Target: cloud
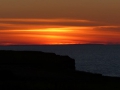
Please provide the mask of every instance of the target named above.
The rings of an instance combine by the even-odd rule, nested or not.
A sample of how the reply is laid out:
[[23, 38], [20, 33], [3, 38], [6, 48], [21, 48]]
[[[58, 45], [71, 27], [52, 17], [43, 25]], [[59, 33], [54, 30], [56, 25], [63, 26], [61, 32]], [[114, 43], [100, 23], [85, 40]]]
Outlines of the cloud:
[[92, 21], [87, 20], [83, 20], [71, 19], [16, 19], [12, 18], [14, 19], [10, 18], [3, 18], [5, 19], [1, 18], [0, 17], [0, 21], [12, 21], [25, 22], [94, 22]]
[[7, 30], [22, 29], [28, 29], [39, 28], [37, 29], [41, 28], [58, 27], [62, 27], [60, 26], [64, 27], [77, 26], [77, 27], [80, 26], [87, 26], [85, 27], [90, 26], [97, 26], [104, 25], [103, 23], [99, 23], [94, 21], [86, 20], [72, 19], [21, 19], [3, 18], [5, 19], [1, 18], [0, 19], [0, 30]]
[[120, 26], [98, 26], [94, 28], [98, 30], [109, 31], [116, 31], [120, 32]]
[[120, 29], [120, 26], [114, 26], [116, 25], [112, 26], [113, 25], [109, 26], [99, 26], [96, 28], [103, 29], [104, 28], [106, 30], [110, 29], [113, 30], [113, 29], [118, 30]]

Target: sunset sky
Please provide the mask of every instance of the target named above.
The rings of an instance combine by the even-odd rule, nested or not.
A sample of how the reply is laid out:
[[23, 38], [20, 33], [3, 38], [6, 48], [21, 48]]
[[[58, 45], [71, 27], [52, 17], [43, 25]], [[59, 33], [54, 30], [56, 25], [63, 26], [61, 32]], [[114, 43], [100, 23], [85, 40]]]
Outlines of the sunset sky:
[[0, 45], [32, 45], [51, 44], [120, 44], [120, 0], [1, 0], [0, 3]]

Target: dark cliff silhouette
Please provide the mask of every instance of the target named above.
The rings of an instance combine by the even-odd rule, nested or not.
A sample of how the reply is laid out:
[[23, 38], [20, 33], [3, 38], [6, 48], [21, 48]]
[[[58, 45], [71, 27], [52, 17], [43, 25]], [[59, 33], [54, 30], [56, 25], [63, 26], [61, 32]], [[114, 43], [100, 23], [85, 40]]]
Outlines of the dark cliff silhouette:
[[86, 89], [99, 90], [106, 89], [120, 90], [120, 85], [119, 87], [120, 82], [120, 78], [116, 77], [113, 77], [103, 76], [100, 74], [95, 74], [82, 71], [76, 71], [75, 68], [75, 60], [67, 56], [63, 56], [57, 55], [53, 53], [48, 53], [33, 51], [0, 51], [0, 89], [3, 90], [9, 89], [18, 90], [78, 90], [82, 89], [82, 90]]

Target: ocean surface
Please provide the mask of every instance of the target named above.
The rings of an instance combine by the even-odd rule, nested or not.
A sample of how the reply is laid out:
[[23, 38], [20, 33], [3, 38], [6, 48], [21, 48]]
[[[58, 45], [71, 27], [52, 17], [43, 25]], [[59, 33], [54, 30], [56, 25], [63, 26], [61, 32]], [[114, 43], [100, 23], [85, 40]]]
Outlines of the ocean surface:
[[46, 45], [47, 46], [41, 45], [43, 46], [0, 46], [0, 50], [14, 50], [19, 51], [17, 50], [25, 51], [23, 50], [32, 51], [38, 51], [51, 52], [61, 55], [67, 55], [74, 59], [75, 59], [76, 67], [77, 70], [90, 72], [95, 73], [100, 73], [106, 76], [115, 76], [120, 77], [120, 45], [48, 45], [50, 46]]

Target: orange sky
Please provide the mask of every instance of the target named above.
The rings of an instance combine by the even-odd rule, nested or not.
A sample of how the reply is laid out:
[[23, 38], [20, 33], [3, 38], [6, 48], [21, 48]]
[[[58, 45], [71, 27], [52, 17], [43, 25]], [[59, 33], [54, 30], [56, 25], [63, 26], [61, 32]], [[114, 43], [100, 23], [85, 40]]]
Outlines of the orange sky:
[[[31, 45], [36, 44], [34, 45], [45, 44], [89, 44], [87, 43], [96, 44], [115, 44], [119, 44], [120, 42], [120, 32], [116, 32], [112, 30], [108, 30], [111, 29], [116, 29], [120, 27], [118, 26], [70, 26], [64, 25], [66, 21], [68, 24], [69, 22], [86, 23], [93, 23], [92, 21], [82, 20], [61, 19], [52, 19], [52, 20], [47, 19], [43, 20], [39, 19], [34, 20], [32, 19], [3, 19], [3, 21], [15, 21], [15, 24], [1, 24], [1, 26], [5, 27], [5, 30], [0, 30], [0, 44], [3, 45]], [[24, 22], [28, 22], [28, 23], [32, 22], [37, 23], [35, 22], [39, 23], [46, 22], [44, 23], [46, 24], [40, 25], [33, 24], [31, 25], [21, 24], [17, 24], [16, 26], [16, 21], [20, 23], [22, 20], [22, 23]], [[54, 25], [58, 22], [62, 22], [64, 24], [62, 25]], [[51, 23], [55, 23], [50, 25], [48, 25], [45, 23], [49, 23], [47, 22]]]
[[93, 1], [87, 0], [82, 1], [80, 0], [69, 0], [69, 4], [68, 5], [68, 0], [63, 0], [57, 1], [53, 0], [49, 1], [45, 0], [25, 0], [27, 1], [21, 0], [11, 0], [10, 2], [7, 0], [3, 0], [5, 1], [1, 1], [0, 6], [1, 6], [0, 11], [0, 45], [31, 45], [52, 44], [120, 44], [120, 17], [119, 19], [120, 13], [119, 11], [120, 7], [120, 1], [118, 0], [105, 0], [107, 1], [101, 0], [91, 0]]

